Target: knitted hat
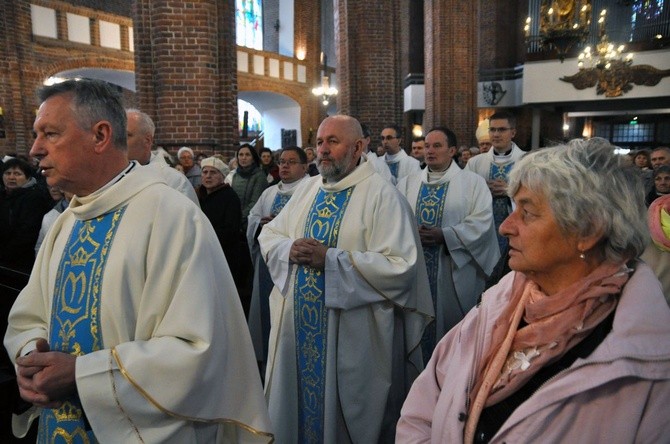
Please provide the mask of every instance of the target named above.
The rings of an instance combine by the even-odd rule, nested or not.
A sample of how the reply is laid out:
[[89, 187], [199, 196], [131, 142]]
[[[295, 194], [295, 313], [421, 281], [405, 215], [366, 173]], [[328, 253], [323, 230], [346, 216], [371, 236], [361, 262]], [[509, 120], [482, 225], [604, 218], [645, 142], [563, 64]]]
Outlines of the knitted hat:
[[476, 137], [478, 141], [478, 143], [485, 142], [490, 142], [489, 129], [489, 121], [488, 119], [484, 119], [479, 125], [476, 131]]
[[183, 152], [189, 152], [193, 158], [194, 154], [193, 151], [191, 148], [187, 147], [183, 146], [185, 147], [181, 147], [178, 151], [177, 156], [179, 158]]
[[220, 171], [224, 178], [230, 173], [230, 169], [224, 162], [219, 159], [215, 157], [209, 157], [202, 160], [200, 164], [202, 169], [207, 166], [213, 167]]

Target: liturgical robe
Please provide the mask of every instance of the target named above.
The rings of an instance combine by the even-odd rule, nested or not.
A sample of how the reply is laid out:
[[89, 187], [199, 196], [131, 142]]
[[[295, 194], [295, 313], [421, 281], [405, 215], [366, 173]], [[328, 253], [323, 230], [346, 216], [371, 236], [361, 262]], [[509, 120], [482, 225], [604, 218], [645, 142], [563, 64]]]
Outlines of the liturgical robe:
[[[167, 186], [157, 171], [137, 167], [89, 196], [73, 198], [70, 207], [58, 218], [41, 247], [27, 287], [22, 291], [11, 311], [5, 345], [13, 359], [33, 349], [36, 338], [46, 338], [51, 344], [59, 341], [49, 335], [52, 322], [60, 322], [63, 313], [54, 310], [88, 297], [78, 309], [85, 315], [80, 318], [94, 326], [89, 333], [97, 343], [92, 352], [78, 355], [76, 362], [77, 395], [93, 434], [101, 442], [268, 442], [272, 436], [250, 339], [233, 281], [213, 229], [203, 214], [183, 195]], [[101, 244], [94, 233], [80, 227], [96, 230], [111, 213], [115, 231]], [[20, 433], [41, 410], [34, 408], [15, 420], [15, 432]], [[89, 266], [88, 270], [63, 281], [59, 271], [65, 269], [75, 271], [78, 265]], [[75, 323], [61, 322], [64, 332]], [[60, 300], [54, 304], [54, 291]]]
[[[297, 355], [305, 351], [321, 359], [322, 371], [322, 401], [319, 434], [311, 437], [318, 442], [333, 443], [359, 442], [374, 443], [385, 435], [392, 440], [398, 413], [397, 409], [422, 365], [420, 341], [425, 326], [432, 318], [433, 313], [420, 243], [410, 208], [397, 191], [376, 173], [371, 165], [362, 158], [357, 168], [339, 182], [326, 184], [320, 176], [311, 177], [298, 189], [279, 215], [263, 229], [258, 239], [275, 286], [270, 296], [271, 328], [266, 383], [266, 396], [278, 443], [297, 443], [304, 430], [299, 430], [301, 408], [297, 399], [305, 393], [299, 386]], [[289, 262], [289, 252], [294, 240], [305, 237], [306, 227], [320, 231], [307, 223], [338, 211], [338, 205], [346, 206], [330, 233], [336, 244], [327, 251], [324, 271], [313, 270], [313, 276], [324, 280], [323, 292], [309, 307], [306, 301], [297, 306], [302, 317], [313, 320], [318, 309], [325, 307], [321, 340], [327, 349], [312, 346], [297, 351], [296, 346], [302, 326], [295, 322], [295, 302], [314, 297], [313, 293], [303, 293], [296, 283], [305, 267]]]

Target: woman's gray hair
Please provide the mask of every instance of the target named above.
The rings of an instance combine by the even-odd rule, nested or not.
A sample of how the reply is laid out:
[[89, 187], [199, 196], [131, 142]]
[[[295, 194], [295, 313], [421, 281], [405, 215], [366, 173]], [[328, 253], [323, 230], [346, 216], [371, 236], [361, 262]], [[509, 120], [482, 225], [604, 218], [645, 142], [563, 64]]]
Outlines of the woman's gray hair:
[[642, 253], [648, 241], [647, 214], [644, 203], [644, 189], [640, 175], [635, 172], [633, 167], [625, 166], [622, 158], [614, 153], [614, 148], [606, 139], [593, 138], [588, 140], [574, 139], [567, 144], [537, 150], [528, 154], [518, 161], [510, 174], [508, 189], [508, 196], [514, 196], [522, 185], [531, 191], [542, 195], [547, 199], [559, 227], [563, 233], [585, 237], [599, 234], [600, 240], [595, 249], [600, 251], [605, 261], [618, 263], [632, 259]]

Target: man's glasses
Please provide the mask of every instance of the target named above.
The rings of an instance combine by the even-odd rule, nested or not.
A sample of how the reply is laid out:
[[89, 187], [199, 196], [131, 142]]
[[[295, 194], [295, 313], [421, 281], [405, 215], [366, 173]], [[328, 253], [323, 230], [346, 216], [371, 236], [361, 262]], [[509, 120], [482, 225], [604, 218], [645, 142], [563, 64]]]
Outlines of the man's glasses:
[[512, 128], [506, 127], [490, 127], [489, 130], [490, 133], [503, 133], [511, 129]]
[[279, 160], [278, 164], [280, 165], [284, 165], [293, 166], [298, 164], [302, 164], [302, 162], [295, 160]]
[[390, 141], [397, 138], [396, 136], [392, 136], [388, 135], [389, 136], [380, 136], [380, 139], [383, 141]]

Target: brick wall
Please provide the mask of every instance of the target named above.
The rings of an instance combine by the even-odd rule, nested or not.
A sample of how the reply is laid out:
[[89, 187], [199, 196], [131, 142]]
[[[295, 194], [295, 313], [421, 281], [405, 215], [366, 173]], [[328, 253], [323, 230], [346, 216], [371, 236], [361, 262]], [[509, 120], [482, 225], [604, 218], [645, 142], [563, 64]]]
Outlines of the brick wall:
[[234, 48], [234, 2], [203, 1], [199, 2], [151, 1], [139, 0], [134, 10], [137, 26], [136, 50], [135, 54], [137, 85], [141, 106], [154, 117], [156, 125], [156, 144], [169, 150], [183, 145], [195, 148], [222, 150], [225, 143], [233, 147], [237, 133], [237, 105], [231, 105], [237, 90], [235, 57], [230, 48]]
[[[0, 0], [0, 71], [0, 75], [3, 80], [0, 84], [0, 105], [3, 109], [3, 122], [5, 137], [0, 139], [0, 153], [12, 152], [27, 153], [32, 143], [32, 126], [38, 104], [36, 98], [35, 92], [47, 78], [61, 71], [84, 67], [106, 68], [132, 71], [134, 66], [131, 52], [127, 50], [116, 50], [71, 42], [67, 41], [66, 11], [93, 18], [94, 28], [98, 20], [106, 20], [127, 27], [133, 25], [129, 17], [123, 17], [107, 12], [110, 8], [97, 11], [88, 8], [53, 0], [34, 0], [30, 1]], [[30, 7], [31, 3], [57, 10], [58, 39], [33, 36]], [[127, 2], [99, 2], [110, 6], [114, 3], [122, 4]], [[132, 94], [127, 94], [128, 101], [132, 101]]]
[[[398, 0], [382, 0], [375, 2], [349, 2], [342, 0], [336, 0], [336, 26], [338, 62], [338, 78], [341, 92], [338, 96], [338, 111], [356, 117], [370, 126], [373, 147], [379, 144], [378, 136], [385, 125], [389, 123], [402, 124], [403, 97], [402, 78], [402, 45], [400, 35], [407, 30], [402, 29], [401, 17], [406, 11], [401, 9], [402, 2]], [[410, 145], [404, 142], [405, 148]]]
[[464, 2], [456, 0], [426, 0], [424, 4], [425, 10], [425, 49], [426, 61], [425, 66], [426, 112], [424, 118], [425, 129], [438, 125], [445, 125], [454, 131], [460, 144], [472, 144], [477, 124], [477, 98], [476, 87], [478, 79], [477, 72], [478, 61], [477, 38], [478, 28], [477, 23], [478, 2]]

